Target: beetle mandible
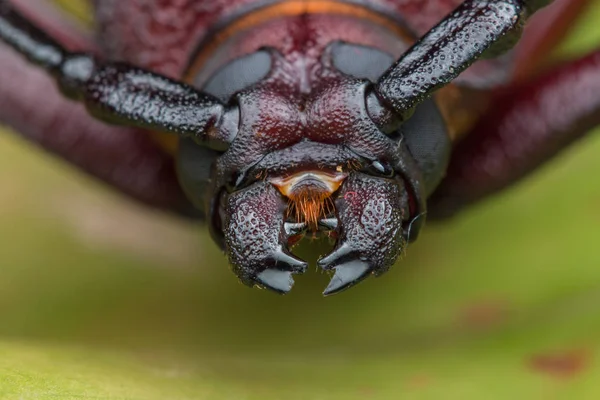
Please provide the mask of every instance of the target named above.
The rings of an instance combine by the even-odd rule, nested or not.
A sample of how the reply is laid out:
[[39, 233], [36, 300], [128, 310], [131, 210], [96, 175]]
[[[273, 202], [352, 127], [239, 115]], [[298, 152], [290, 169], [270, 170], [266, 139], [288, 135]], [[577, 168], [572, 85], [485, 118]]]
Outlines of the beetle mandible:
[[[600, 53], [596, 52], [544, 74], [538, 74], [540, 57], [566, 32], [565, 16], [577, 14], [587, 2], [559, 0], [549, 8], [543, 22], [536, 23], [515, 48], [529, 19], [552, 0], [230, 0], [180, 1], [102, 0], [94, 3], [99, 40], [91, 39], [53, 13], [44, 13], [25, 0], [0, 1], [0, 120], [39, 144], [143, 203], [206, 221], [215, 240], [225, 251], [236, 275], [245, 284], [287, 293], [293, 285], [292, 275], [306, 271], [307, 264], [292, 254], [290, 248], [303, 234], [326, 234], [336, 239], [334, 249], [318, 260], [318, 266], [334, 274], [324, 294], [335, 294], [370, 276], [387, 272], [410, 242], [415, 240], [428, 217], [446, 217], [520, 179], [600, 122]], [[504, 89], [491, 95], [491, 89], [500, 86]]]

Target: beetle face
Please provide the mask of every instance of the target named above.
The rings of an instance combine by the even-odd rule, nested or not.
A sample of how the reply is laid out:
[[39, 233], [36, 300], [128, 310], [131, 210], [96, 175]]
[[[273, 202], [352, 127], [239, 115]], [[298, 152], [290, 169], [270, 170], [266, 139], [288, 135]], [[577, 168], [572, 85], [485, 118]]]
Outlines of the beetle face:
[[[143, 65], [115, 62], [67, 50], [82, 46], [60, 44], [34, 22], [26, 17], [9, 1], [0, 1], [0, 40], [6, 44], [0, 50], [6, 85], [0, 85], [0, 118], [43, 146], [145, 203], [194, 217], [181, 189], [209, 220], [213, 235], [228, 255], [241, 281], [286, 293], [291, 287], [291, 274], [304, 271], [307, 264], [291, 255], [289, 248], [302, 234], [327, 232], [338, 240], [333, 251], [318, 262], [321, 267], [335, 272], [326, 294], [338, 292], [372, 273], [377, 275], [391, 266], [409, 241], [415, 240], [426, 213], [426, 202], [438, 216], [486, 197], [520, 179], [598, 123], [598, 97], [584, 96], [600, 83], [597, 52], [522, 86], [520, 78], [500, 97], [479, 93], [474, 101], [462, 101], [473, 92], [454, 88], [444, 94], [437, 91], [461, 76], [457, 83], [483, 88], [467, 69], [478, 59], [499, 57], [517, 42], [527, 18], [550, 1], [521, 0], [499, 1], [463, 0], [451, 14], [427, 17], [438, 22], [427, 32], [410, 25], [415, 8], [383, 2], [371, 10], [371, 2], [302, 1], [254, 3], [240, 13], [229, 11], [240, 4], [226, 0], [192, 24], [172, 24], [169, 1], [149, 6], [138, 30], [145, 35], [129, 35], [132, 18], [102, 28], [109, 32], [107, 48], [122, 47], [124, 53], [103, 55]], [[15, 60], [9, 46], [54, 78], [63, 95], [86, 106], [88, 116], [50, 93], [40, 96], [47, 84]], [[181, 139], [177, 158], [179, 185], [175, 182], [170, 155], [138, 129], [171, 134]], [[124, 2], [109, 2], [101, 19], [140, 11]], [[183, 80], [178, 81], [194, 37], [204, 36]], [[557, 14], [569, 15], [572, 7], [581, 9], [585, 1], [565, 1]], [[90, 117], [134, 129], [117, 129], [91, 122]], [[52, 25], [62, 38], [72, 37], [58, 20]], [[419, 11], [443, 9], [424, 1]], [[431, 96], [436, 95], [446, 114], [444, 119]], [[463, 139], [451, 151], [450, 136]], [[14, 77], [37, 90], [24, 90]], [[564, 104], [559, 113], [547, 105]], [[170, 78], [150, 69], [169, 71]], [[557, 23], [548, 23], [554, 36]]]
[[306, 271], [307, 264], [293, 255], [289, 249], [305, 235], [326, 235], [337, 239], [334, 251], [318, 260], [318, 265], [334, 275], [324, 294], [333, 294], [353, 285], [369, 275], [383, 273], [396, 261], [408, 241], [410, 224], [418, 214], [419, 190], [413, 183], [420, 177], [408, 176], [404, 165], [407, 156], [400, 151], [404, 145], [401, 136], [393, 138], [381, 131], [367, 110], [369, 99], [369, 81], [340, 75], [318, 90], [308, 94], [299, 95], [278, 76], [276, 72], [287, 67], [275, 54], [270, 76], [249, 88], [237, 92], [233, 97], [235, 106], [225, 117], [233, 120], [222, 122], [221, 127], [237, 126], [231, 144], [223, 154], [213, 153], [214, 163], [210, 177], [204, 177], [205, 185], [192, 185], [189, 181], [201, 181], [196, 174], [206, 174], [206, 165], [199, 167], [198, 160], [206, 158], [206, 150], [191, 142], [183, 143], [179, 158], [180, 179], [195, 202], [200, 203], [207, 193], [213, 235], [226, 251], [234, 271], [242, 282], [286, 293], [292, 288], [292, 275]]

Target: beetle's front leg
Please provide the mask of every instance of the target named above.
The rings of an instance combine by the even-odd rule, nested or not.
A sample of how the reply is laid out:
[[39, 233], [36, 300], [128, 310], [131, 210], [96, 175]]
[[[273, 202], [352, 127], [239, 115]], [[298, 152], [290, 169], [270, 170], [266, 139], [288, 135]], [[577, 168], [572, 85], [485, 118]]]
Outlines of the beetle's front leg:
[[600, 50], [579, 60], [567, 64], [534, 81], [509, 89], [497, 96], [490, 110], [458, 146], [455, 150], [446, 176], [429, 202], [429, 216], [441, 218], [451, 215], [464, 207], [499, 191], [521, 179], [600, 123]]

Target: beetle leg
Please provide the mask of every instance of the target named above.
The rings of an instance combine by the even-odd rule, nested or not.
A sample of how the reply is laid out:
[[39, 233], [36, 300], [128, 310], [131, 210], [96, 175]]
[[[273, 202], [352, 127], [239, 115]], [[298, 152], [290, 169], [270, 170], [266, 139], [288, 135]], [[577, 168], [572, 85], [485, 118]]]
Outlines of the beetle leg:
[[600, 123], [600, 50], [568, 64], [531, 82], [510, 88], [497, 96], [488, 114], [484, 115], [469, 135], [458, 145], [453, 154], [447, 175], [429, 201], [429, 215], [435, 217], [443, 217], [451, 215], [463, 207], [501, 190], [519, 180]]
[[[70, 52], [12, 8], [6, 0], [0, 0], [0, 39], [22, 54], [32, 63], [41, 67], [51, 73], [56, 78], [60, 88], [67, 97], [83, 102], [91, 114], [100, 119], [119, 124], [162, 131], [192, 137], [201, 142], [213, 143], [220, 147], [229, 142], [233, 133], [220, 129], [225, 112], [224, 106], [214, 97], [200, 92], [190, 86], [170, 79], [163, 76], [122, 63], [99, 63], [90, 55]], [[233, 118], [237, 117], [234, 112], [227, 115]]]
[[305, 272], [308, 264], [293, 256], [286, 247], [289, 237], [302, 231], [303, 227], [298, 224], [286, 224], [284, 218], [287, 203], [277, 189], [268, 182], [262, 181], [242, 190], [230, 194], [226, 202], [224, 232], [227, 253], [234, 271], [242, 282], [250, 286], [257, 285], [283, 294], [291, 290], [293, 283], [292, 274]]
[[318, 261], [318, 265], [323, 269], [335, 272], [324, 294], [329, 295], [337, 293], [354, 285], [371, 274], [379, 275], [388, 270], [400, 255], [408, 240], [405, 219], [409, 214], [407, 193], [399, 183], [393, 180], [374, 177], [360, 173], [354, 173], [345, 181], [335, 202], [338, 224], [328, 224], [338, 229], [338, 240], [333, 251]]

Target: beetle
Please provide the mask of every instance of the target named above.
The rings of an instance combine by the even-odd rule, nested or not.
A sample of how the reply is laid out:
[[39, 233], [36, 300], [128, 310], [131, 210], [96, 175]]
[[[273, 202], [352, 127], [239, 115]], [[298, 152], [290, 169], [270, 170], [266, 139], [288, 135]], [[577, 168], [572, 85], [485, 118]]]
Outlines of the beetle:
[[327, 235], [336, 241], [332, 251], [318, 260], [318, 267], [334, 273], [324, 295], [336, 294], [370, 276], [385, 273], [418, 235], [427, 219], [446, 218], [521, 179], [600, 122], [600, 52], [596, 52], [540, 74], [542, 57], [567, 30], [569, 19], [583, 9], [587, 1], [559, 0], [527, 30], [527, 21], [551, 0], [234, 0], [180, 1], [102, 0], [94, 4], [99, 40], [93, 40], [28, 1], [0, 1], [0, 119], [35, 142], [146, 205], [206, 221], [216, 243], [224, 250], [236, 275], [243, 283], [287, 294], [293, 284], [293, 274], [304, 273], [308, 265], [289, 250], [304, 235]]

